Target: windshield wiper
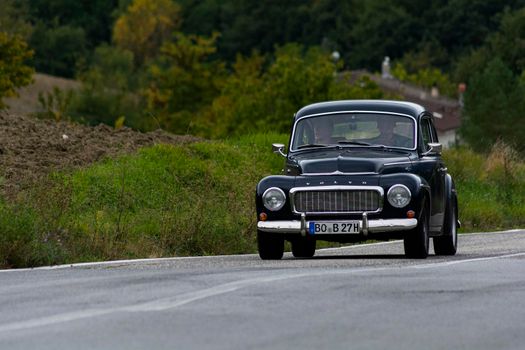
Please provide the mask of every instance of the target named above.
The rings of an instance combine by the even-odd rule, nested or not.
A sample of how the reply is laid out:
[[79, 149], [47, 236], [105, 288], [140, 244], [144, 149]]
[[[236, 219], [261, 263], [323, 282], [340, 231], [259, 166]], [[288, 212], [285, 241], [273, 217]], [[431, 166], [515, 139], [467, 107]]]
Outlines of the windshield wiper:
[[305, 144], [297, 147], [297, 149], [310, 148], [315, 148], [328, 147], [328, 145], [324, 144]]
[[410, 151], [409, 150], [403, 149], [399, 149], [398, 147], [394, 146], [389, 146], [381, 144], [374, 144], [369, 146], [380, 149], [386, 151], [392, 151], [405, 153]]
[[367, 146], [371, 146], [371, 144], [370, 143], [355, 141], [338, 141], [338, 144], [343, 144], [356, 145]]

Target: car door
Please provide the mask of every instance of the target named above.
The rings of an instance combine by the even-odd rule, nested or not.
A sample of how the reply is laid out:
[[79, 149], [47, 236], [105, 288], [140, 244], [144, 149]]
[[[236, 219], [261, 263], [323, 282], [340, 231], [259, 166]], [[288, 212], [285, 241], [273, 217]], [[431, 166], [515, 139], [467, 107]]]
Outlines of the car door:
[[446, 169], [443, 161], [439, 153], [429, 153], [430, 149], [428, 143], [439, 143], [438, 138], [430, 116], [425, 116], [421, 118], [420, 125], [422, 143], [420, 146], [421, 150], [420, 157], [420, 175], [427, 180], [430, 187], [431, 197], [430, 230], [434, 232], [440, 232], [444, 217], [445, 203], [445, 181]]

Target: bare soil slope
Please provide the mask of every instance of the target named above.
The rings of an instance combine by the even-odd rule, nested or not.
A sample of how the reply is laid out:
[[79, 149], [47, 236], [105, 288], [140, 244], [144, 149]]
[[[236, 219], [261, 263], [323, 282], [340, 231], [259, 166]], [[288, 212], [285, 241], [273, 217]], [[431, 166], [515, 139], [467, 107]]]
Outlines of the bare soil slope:
[[142, 133], [126, 128], [116, 130], [108, 126], [102, 125], [93, 127], [66, 122], [58, 122], [33, 118], [0, 111], [0, 185], [5, 195], [11, 196], [40, 177], [56, 170], [72, 169], [86, 166], [106, 157], [112, 157], [135, 151], [141, 147], [159, 143], [176, 144], [195, 142], [196, 138], [189, 136], [176, 136], [159, 130], [151, 133]]

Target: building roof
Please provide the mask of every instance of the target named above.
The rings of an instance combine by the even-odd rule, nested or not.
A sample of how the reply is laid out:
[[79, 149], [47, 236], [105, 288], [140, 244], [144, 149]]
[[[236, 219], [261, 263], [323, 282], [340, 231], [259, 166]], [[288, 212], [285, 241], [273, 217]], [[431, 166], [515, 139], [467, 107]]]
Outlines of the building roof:
[[374, 75], [364, 71], [355, 71], [351, 73], [353, 80], [365, 75], [369, 76], [373, 81], [379, 85], [382, 90], [401, 97], [406, 101], [423, 106], [427, 110], [434, 114], [434, 124], [438, 132], [441, 133], [459, 128], [461, 124], [461, 107], [458, 100], [443, 96], [433, 97], [428, 90], [409, 84], [401, 82], [395, 79], [384, 79], [379, 75]]

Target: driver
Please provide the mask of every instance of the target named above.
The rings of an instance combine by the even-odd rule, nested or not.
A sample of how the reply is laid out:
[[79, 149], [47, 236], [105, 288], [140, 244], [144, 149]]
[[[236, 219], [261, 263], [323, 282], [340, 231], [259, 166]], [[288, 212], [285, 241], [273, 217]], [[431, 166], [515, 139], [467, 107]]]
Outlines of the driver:
[[402, 147], [411, 148], [411, 139], [407, 137], [398, 134], [394, 132], [397, 123], [394, 118], [386, 118], [386, 117], [377, 121], [377, 127], [380, 133], [373, 141], [374, 143], [383, 145], [387, 146]]

